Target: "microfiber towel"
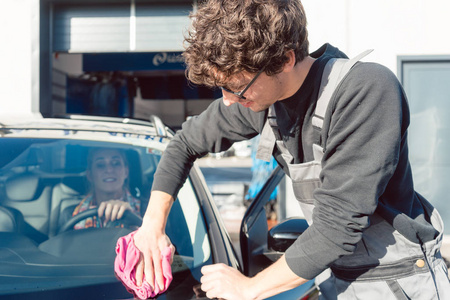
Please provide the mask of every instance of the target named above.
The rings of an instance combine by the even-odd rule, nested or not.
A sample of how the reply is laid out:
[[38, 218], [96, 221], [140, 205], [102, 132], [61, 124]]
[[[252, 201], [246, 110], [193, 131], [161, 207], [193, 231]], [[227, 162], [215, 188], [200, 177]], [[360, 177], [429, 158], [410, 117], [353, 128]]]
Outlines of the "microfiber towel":
[[164, 287], [161, 291], [156, 283], [155, 285], [154, 283], [155, 289], [154, 291], [144, 278], [142, 286], [137, 286], [135, 276], [135, 267], [139, 260], [140, 252], [135, 246], [133, 237], [136, 231], [129, 234], [118, 239], [116, 246], [116, 256], [114, 266], [116, 275], [122, 282], [130, 293], [131, 293], [136, 297], [140, 299], [146, 299], [154, 297], [159, 294], [165, 292], [169, 286], [172, 280], [172, 274], [170, 262], [171, 256], [171, 251], [170, 246], [164, 249], [161, 254], [162, 264], [162, 268], [164, 279]]

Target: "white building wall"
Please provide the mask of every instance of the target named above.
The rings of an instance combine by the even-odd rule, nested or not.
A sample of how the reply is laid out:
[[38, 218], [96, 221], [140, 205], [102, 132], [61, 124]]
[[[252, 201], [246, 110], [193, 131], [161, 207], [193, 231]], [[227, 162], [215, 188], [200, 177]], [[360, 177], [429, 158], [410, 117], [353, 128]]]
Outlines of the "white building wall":
[[450, 19], [448, 15], [450, 11], [450, 1], [446, 0], [379, 0], [375, 1], [363, 0], [302, 0], [307, 15], [310, 45], [310, 50], [314, 51], [327, 41], [342, 50], [350, 57], [354, 56], [367, 49], [374, 49], [376, 50], [363, 60], [378, 62], [390, 68], [393, 72], [397, 74], [397, 55], [435, 55], [450, 54], [450, 40], [447, 36], [450, 29]]
[[0, 54], [0, 115], [5, 115], [29, 113], [35, 113], [39, 112], [39, 33], [39, 0], [16, 0], [12, 1], [0, 1], [0, 37], [1, 41]]

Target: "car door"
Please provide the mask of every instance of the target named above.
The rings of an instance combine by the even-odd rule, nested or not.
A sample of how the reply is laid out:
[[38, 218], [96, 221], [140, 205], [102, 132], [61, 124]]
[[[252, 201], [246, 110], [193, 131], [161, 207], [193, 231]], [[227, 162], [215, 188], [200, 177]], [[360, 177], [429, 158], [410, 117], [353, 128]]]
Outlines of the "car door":
[[[278, 166], [272, 173], [255, 198], [250, 204], [243, 218], [240, 229], [240, 242], [243, 271], [246, 276], [253, 276], [274, 262], [284, 254], [273, 246], [278, 243], [286, 243], [290, 244], [307, 228], [307, 224], [305, 220], [300, 218], [295, 218], [287, 220], [271, 229], [269, 234], [265, 204], [268, 202], [273, 191], [278, 186], [285, 175], [282, 169]], [[269, 299], [317, 299], [318, 292], [314, 284], [314, 280], [311, 280], [299, 287], [272, 297]], [[267, 242], [271, 239], [271, 245]], [[284, 247], [283, 249], [287, 248], [286, 244]]]

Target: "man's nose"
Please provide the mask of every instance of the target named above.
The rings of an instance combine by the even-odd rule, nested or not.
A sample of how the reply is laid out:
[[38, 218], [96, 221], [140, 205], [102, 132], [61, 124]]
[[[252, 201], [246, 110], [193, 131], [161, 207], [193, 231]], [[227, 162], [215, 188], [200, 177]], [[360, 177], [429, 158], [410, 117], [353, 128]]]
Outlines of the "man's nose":
[[235, 103], [239, 102], [240, 98], [235, 95], [232, 94], [225, 91], [222, 91], [224, 105], [229, 106]]

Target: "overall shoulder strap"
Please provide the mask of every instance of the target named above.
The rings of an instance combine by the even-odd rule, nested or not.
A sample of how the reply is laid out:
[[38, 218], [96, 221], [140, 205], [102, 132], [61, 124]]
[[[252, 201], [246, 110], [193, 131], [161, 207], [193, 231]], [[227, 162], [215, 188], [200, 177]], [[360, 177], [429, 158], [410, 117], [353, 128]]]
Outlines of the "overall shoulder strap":
[[323, 122], [328, 105], [336, 88], [340, 82], [343, 78], [354, 65], [358, 61], [373, 51], [371, 48], [351, 59], [340, 59], [334, 58], [329, 61], [325, 66], [320, 85], [318, 98], [314, 115], [312, 121], [313, 126], [321, 129], [323, 125]]

